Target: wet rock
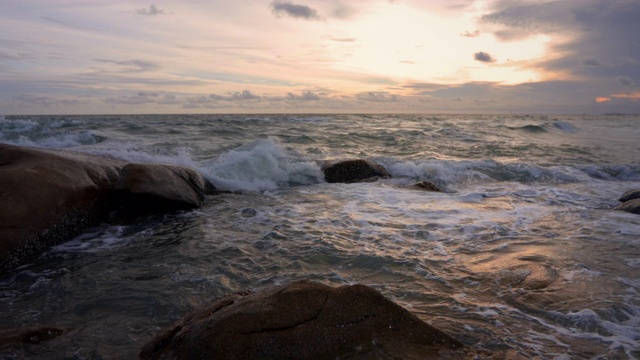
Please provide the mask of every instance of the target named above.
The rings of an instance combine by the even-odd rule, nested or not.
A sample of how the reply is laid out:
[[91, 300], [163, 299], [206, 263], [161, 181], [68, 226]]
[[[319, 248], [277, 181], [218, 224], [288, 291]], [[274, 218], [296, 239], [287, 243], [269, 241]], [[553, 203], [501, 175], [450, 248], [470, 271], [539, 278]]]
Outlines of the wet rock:
[[640, 214], [640, 199], [633, 199], [625, 202], [615, 207], [614, 209], [619, 210], [621, 210], [636, 214]]
[[432, 182], [428, 180], [424, 180], [415, 184], [414, 186], [420, 189], [426, 190], [427, 191], [440, 192], [444, 192], [439, 186]]
[[520, 287], [527, 290], [537, 290], [545, 288], [556, 282], [559, 277], [557, 271], [550, 267], [543, 265], [530, 263], [511, 267], [500, 272], [499, 280], [513, 287]]
[[36, 344], [44, 342], [69, 332], [72, 329], [47, 326], [30, 326], [32, 327], [16, 328], [12, 329], [0, 330], [0, 351], [12, 347], [18, 347], [24, 344]]
[[204, 201], [205, 195], [214, 193], [216, 189], [210, 182], [197, 172], [189, 168], [174, 165], [152, 164], [128, 164], [122, 168], [119, 179], [115, 185], [118, 206], [120, 211], [128, 216], [134, 216], [168, 212], [176, 210], [197, 208]]
[[347, 160], [323, 166], [322, 170], [325, 176], [325, 180], [330, 183], [348, 183], [364, 181], [379, 178], [387, 178], [391, 176], [384, 167], [374, 162], [362, 159], [355, 159], [353, 160]]
[[45, 150], [0, 144], [0, 273], [22, 264], [53, 245], [76, 236], [87, 226], [101, 218], [107, 210], [107, 199], [109, 190], [118, 178], [119, 171], [124, 162], [107, 158], [59, 150]]
[[636, 189], [634, 190], [630, 190], [624, 193], [619, 199], [619, 201], [624, 203], [625, 202], [630, 201], [628, 200], [639, 199], [640, 197], [640, 189]]
[[263, 359], [303, 358], [308, 359], [353, 358], [387, 358], [420, 359], [437, 358], [439, 353], [462, 348], [462, 344], [443, 332], [425, 323], [401, 307], [383, 297], [379, 292], [362, 285], [344, 286], [335, 288], [307, 281], [300, 281], [253, 294], [227, 296], [189, 314], [144, 346], [140, 354], [141, 359], [202, 359], [206, 358]]

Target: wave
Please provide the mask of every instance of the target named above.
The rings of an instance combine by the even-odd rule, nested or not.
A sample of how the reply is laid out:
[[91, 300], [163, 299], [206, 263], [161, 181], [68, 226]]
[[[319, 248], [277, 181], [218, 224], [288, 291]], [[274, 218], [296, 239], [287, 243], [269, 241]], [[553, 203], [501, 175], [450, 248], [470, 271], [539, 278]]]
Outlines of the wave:
[[543, 167], [538, 165], [525, 163], [503, 163], [492, 160], [462, 161], [437, 160], [415, 161], [404, 161], [393, 158], [376, 158], [375, 161], [383, 165], [394, 178], [408, 178], [415, 181], [428, 180], [444, 186], [458, 184], [492, 181], [501, 182], [540, 183], [569, 183], [587, 181], [594, 179], [612, 181], [640, 181], [640, 165], [605, 165], [601, 166], [587, 165]]
[[95, 144], [104, 141], [105, 137], [99, 135], [93, 131], [89, 130], [69, 131], [65, 129], [75, 124], [65, 120], [57, 120], [45, 122], [38, 122], [28, 119], [7, 119], [4, 117], [0, 117], [0, 142], [21, 146], [25, 146], [49, 148], [65, 148], [78, 146]]
[[525, 132], [530, 133], [546, 133], [552, 131], [560, 131], [564, 133], [576, 133], [579, 129], [570, 123], [565, 121], [554, 121], [556, 122], [541, 124], [543, 125], [530, 124], [522, 126], [516, 127], [506, 127], [512, 130], [516, 130]]
[[324, 176], [318, 164], [286, 150], [273, 139], [261, 139], [224, 153], [218, 158], [198, 165], [199, 170], [216, 186], [224, 189], [235, 190], [268, 191], [291, 185], [303, 185], [324, 182]]

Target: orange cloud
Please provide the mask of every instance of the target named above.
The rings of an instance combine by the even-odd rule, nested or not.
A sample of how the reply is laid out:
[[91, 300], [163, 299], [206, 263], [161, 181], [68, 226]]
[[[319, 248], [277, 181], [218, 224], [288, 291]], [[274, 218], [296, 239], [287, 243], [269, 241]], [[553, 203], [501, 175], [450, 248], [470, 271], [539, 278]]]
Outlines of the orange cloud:
[[611, 98], [607, 97], [598, 97], [594, 100], [598, 103], [602, 103], [611, 101]]

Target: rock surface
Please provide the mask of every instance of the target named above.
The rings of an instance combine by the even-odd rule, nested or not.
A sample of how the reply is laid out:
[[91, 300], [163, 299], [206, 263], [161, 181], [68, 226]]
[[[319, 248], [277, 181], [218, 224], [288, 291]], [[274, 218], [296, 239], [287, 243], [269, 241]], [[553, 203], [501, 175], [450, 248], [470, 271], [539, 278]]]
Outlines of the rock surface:
[[370, 161], [362, 159], [356, 159], [352, 160], [347, 160], [327, 165], [322, 167], [322, 170], [325, 176], [325, 180], [330, 183], [349, 183], [370, 180], [368, 179], [383, 178], [388, 178], [390, 175], [385, 168], [380, 165]]
[[14, 267], [35, 256], [50, 246], [78, 235], [85, 227], [101, 216], [106, 209], [106, 197], [110, 188], [118, 178], [119, 171], [124, 162], [107, 158], [58, 150], [54, 151], [20, 147], [0, 143], [0, 273]]
[[640, 199], [632, 199], [634, 200], [629, 200], [615, 207], [614, 209], [619, 210], [621, 210], [636, 214], [640, 214]]
[[462, 344], [443, 332], [425, 323], [406, 310], [383, 297], [380, 293], [364, 285], [343, 286], [335, 288], [307, 281], [301, 281], [249, 295], [233, 295], [222, 298], [189, 314], [144, 346], [140, 354], [141, 359], [202, 359], [206, 358], [235, 359], [283, 359], [388, 358], [421, 359], [437, 358], [440, 352], [463, 348]]
[[630, 201], [628, 200], [639, 199], [640, 197], [640, 189], [636, 189], [634, 190], [630, 190], [624, 193], [619, 199], [619, 201], [624, 203], [625, 202]]
[[133, 216], [165, 212], [199, 207], [207, 194], [211, 194], [215, 191], [215, 187], [199, 173], [189, 168], [173, 165], [151, 164], [128, 164], [123, 167], [115, 188], [120, 209], [129, 216]]

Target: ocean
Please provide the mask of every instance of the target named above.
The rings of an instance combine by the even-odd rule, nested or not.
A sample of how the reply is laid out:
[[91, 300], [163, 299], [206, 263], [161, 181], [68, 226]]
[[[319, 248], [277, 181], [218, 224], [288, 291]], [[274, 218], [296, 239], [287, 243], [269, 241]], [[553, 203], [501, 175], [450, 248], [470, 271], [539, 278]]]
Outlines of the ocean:
[[[0, 142], [28, 146], [65, 149], [126, 159], [133, 162], [183, 164], [197, 169], [217, 187], [232, 192], [208, 197], [200, 209], [150, 217], [129, 225], [100, 224], [44, 253], [36, 260], [0, 277], [0, 329], [42, 324], [73, 327], [73, 332], [42, 344], [0, 354], [1, 358], [132, 359], [149, 339], [190, 310], [213, 299], [237, 291], [256, 290], [305, 278], [334, 286], [359, 283], [372, 286], [397, 303], [471, 347], [491, 351], [512, 350], [532, 359], [640, 359], [640, 216], [612, 209], [623, 192], [640, 187], [640, 116], [464, 115], [384, 115], [141, 115], [101, 116], [0, 116]], [[320, 167], [321, 161], [365, 158], [383, 165], [393, 177], [365, 183], [326, 184]], [[447, 190], [439, 193], [415, 189], [412, 185], [426, 179]]]

